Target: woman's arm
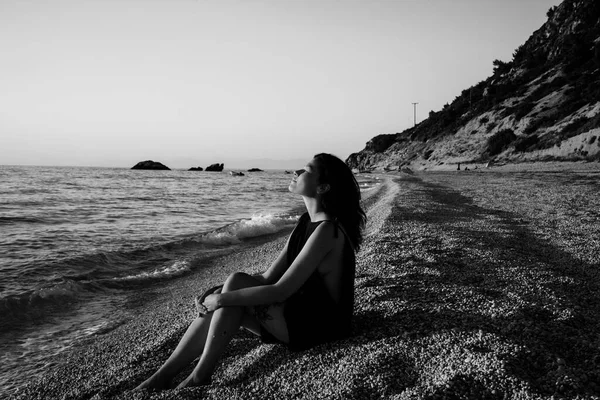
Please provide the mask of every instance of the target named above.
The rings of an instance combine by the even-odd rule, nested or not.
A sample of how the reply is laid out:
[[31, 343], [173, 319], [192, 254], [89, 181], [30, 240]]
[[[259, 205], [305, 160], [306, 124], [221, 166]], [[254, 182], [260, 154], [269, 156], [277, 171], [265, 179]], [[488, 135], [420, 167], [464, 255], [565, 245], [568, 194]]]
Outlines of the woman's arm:
[[298, 228], [302, 223], [302, 218], [309, 218], [307, 213], [300, 217], [298, 224], [294, 229], [288, 238], [284, 247], [277, 258], [265, 272], [257, 278], [265, 285], [269, 284], [273, 284], [278, 281], [287, 269], [287, 257], [288, 247], [291, 239], [294, 234]]
[[266, 271], [256, 277], [263, 282], [262, 283], [266, 285], [276, 283], [283, 274], [287, 268], [287, 253], [289, 242], [289, 237], [282, 251], [280, 253], [277, 258]]
[[[343, 237], [339, 235], [335, 239], [334, 234], [335, 225], [327, 223], [319, 225], [310, 237], [302, 250], [291, 265], [275, 283], [236, 290], [208, 297], [205, 305], [211, 310], [219, 307], [234, 306], [246, 306], [275, 303], [284, 301], [301, 287], [325, 257]], [[272, 267], [274, 272], [278, 269]], [[269, 271], [265, 274], [268, 276]]]

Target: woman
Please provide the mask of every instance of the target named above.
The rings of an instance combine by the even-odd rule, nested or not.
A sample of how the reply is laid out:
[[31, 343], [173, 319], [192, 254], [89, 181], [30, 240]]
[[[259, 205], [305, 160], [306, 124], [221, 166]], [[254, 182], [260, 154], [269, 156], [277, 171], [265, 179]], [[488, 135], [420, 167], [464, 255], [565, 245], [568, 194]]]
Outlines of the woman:
[[352, 173], [345, 163], [333, 155], [323, 153], [317, 155], [304, 168], [295, 172], [288, 191], [302, 196], [308, 211], [302, 216], [283, 250], [267, 271], [255, 277], [244, 273], [235, 273], [228, 277], [221, 289], [205, 297], [198, 305], [206, 313], [193, 321], [173, 353], [160, 369], [137, 388], [169, 388], [171, 378], [200, 355], [199, 361], [194, 370], [178, 387], [201, 385], [209, 382], [216, 365], [236, 331], [243, 327], [260, 336], [266, 342], [280, 342], [294, 349], [305, 349], [324, 342], [341, 338], [349, 334], [353, 308], [355, 264], [355, 254], [362, 241], [362, 230], [367, 219], [360, 205], [360, 189]]

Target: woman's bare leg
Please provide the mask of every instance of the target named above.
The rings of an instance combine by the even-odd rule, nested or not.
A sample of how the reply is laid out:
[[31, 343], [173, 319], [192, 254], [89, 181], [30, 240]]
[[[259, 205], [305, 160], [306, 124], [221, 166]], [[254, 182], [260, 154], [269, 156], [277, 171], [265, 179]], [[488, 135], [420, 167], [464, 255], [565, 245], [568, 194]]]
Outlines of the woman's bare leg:
[[201, 354], [204, 348], [210, 325], [213, 313], [204, 316], [196, 318], [190, 325], [174, 351], [166, 362], [149, 378], [135, 389], [142, 389], [144, 388], [161, 390], [169, 387], [172, 378]]
[[[203, 352], [198, 363], [192, 373], [178, 387], [192, 386], [205, 384], [210, 378], [218, 362], [225, 350], [227, 345], [238, 330], [244, 321], [244, 317], [245, 307], [224, 307], [213, 312], [209, 330]], [[243, 273], [238, 273], [230, 276], [224, 286], [223, 292], [234, 290], [246, 287], [251, 287], [261, 285], [259, 281], [251, 276]]]
[[177, 387], [195, 386], [204, 384], [209, 381], [213, 371], [231, 339], [240, 327], [244, 311], [242, 307], [226, 307], [216, 310], [213, 314], [212, 320], [205, 346], [199, 361], [192, 373]]

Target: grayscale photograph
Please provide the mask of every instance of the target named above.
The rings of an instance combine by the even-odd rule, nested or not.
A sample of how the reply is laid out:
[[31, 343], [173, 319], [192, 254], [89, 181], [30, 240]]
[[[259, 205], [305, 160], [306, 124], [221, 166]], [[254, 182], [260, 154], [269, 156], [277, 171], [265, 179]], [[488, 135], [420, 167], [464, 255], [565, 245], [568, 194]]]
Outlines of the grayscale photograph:
[[600, 399], [600, 0], [0, 0], [0, 398], [14, 400], [177, 400], [182, 399], [517, 400]]

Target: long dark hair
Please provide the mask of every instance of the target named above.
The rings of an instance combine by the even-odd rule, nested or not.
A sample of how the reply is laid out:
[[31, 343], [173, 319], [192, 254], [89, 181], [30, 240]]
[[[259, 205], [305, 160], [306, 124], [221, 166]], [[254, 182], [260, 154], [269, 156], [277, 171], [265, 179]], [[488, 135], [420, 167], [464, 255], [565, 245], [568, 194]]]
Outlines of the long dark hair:
[[335, 217], [347, 233], [355, 249], [358, 250], [363, 240], [362, 232], [366, 222], [366, 215], [360, 204], [361, 195], [359, 186], [350, 168], [341, 160], [337, 157], [333, 155], [325, 153], [321, 153], [314, 156], [319, 176], [319, 184], [329, 184], [330, 189], [322, 195], [322, 205], [326, 213]]

